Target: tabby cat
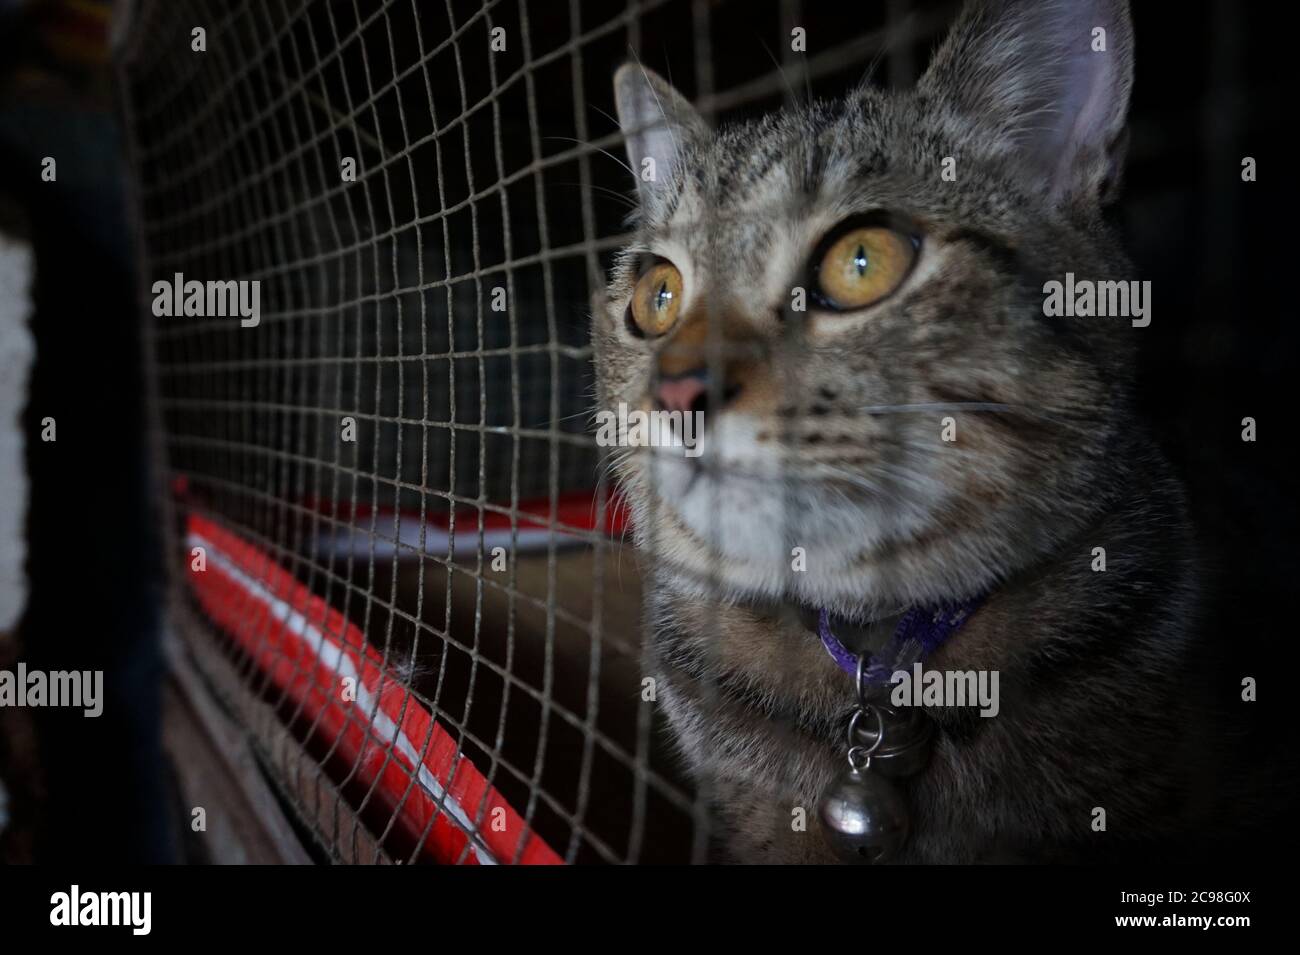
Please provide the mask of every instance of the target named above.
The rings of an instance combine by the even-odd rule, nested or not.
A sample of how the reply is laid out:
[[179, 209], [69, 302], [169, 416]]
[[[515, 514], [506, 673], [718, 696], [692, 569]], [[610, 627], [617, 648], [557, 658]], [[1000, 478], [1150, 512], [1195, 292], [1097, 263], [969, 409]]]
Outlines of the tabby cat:
[[843, 763], [855, 688], [807, 624], [823, 608], [854, 651], [874, 647], [904, 611], [983, 596], [976, 612], [926, 666], [1000, 673], [1000, 712], [990, 719], [967, 707], [927, 707], [937, 731], [928, 768], [903, 784], [913, 821], [902, 862], [1112, 860], [1191, 842], [1211, 807], [1211, 719], [1195, 667], [1198, 566], [1181, 488], [1130, 407], [1137, 329], [1126, 317], [1046, 317], [1044, 284], [1071, 274], [1101, 281], [1137, 278], [1101, 214], [1118, 186], [1133, 65], [1131, 18], [1124, 0], [971, 0], [913, 91], [887, 93], [865, 86], [834, 103], [813, 103], [715, 132], [677, 91], [648, 69], [628, 63], [615, 74], [616, 103], [638, 189], [637, 241], [623, 252], [597, 305], [593, 334], [601, 406], [705, 412], [699, 458], [672, 447], [621, 448], [615, 458], [651, 583], [647, 611], [657, 695], [677, 746], [710, 805], [717, 859], [782, 862], [834, 861], [815, 821], [818, 796]]

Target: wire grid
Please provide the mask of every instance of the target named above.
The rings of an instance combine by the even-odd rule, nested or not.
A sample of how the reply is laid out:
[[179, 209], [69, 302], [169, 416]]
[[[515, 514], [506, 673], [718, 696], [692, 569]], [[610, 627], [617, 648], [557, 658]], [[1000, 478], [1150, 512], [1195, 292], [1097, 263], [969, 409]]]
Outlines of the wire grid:
[[[622, 137], [611, 118], [610, 76], [618, 63], [635, 56], [669, 76], [711, 119], [782, 105], [819, 80], [833, 93], [889, 53], [882, 80], [908, 82], [915, 48], [930, 41], [948, 13], [921, 16], [897, 1], [846, 22], [795, 2], [629, 2], [272, 0], [242, 3], [140, 3], [118, 74], [136, 181], [144, 285], [170, 277], [262, 280], [261, 325], [243, 330], [233, 318], [154, 318], [146, 311], [160, 487], [176, 489], [171, 555], [184, 559], [178, 521], [192, 513], [212, 517], [254, 543], [356, 624], [487, 778], [566, 861], [702, 860], [707, 849], [707, 785], [696, 791], [659, 757], [651, 707], [609, 700], [635, 693], [642, 670], [640, 618], [608, 600], [605, 568], [620, 546], [602, 530], [612, 506], [605, 457], [587, 428], [593, 390], [588, 318], [612, 252], [627, 243]], [[249, 727], [274, 781], [329, 859], [356, 860], [359, 837], [372, 834], [376, 860], [395, 820], [366, 814], [373, 788], [354, 791], [352, 826], [321, 822], [321, 792], [349, 790], [356, 765], [339, 778], [323, 770], [332, 751], [316, 752], [314, 773], [276, 764], [261, 730]], [[542, 501], [546, 541], [527, 583], [512, 559], [506, 572], [491, 571], [484, 527], [493, 516], [508, 521], [513, 553], [530, 502]], [[245, 694], [271, 700], [309, 748], [314, 733], [247, 659], [233, 652]], [[179, 628], [189, 641], [215, 641], [177, 576], [170, 588]], [[806, 55], [789, 52], [790, 25], [818, 23], [830, 37]], [[574, 490], [591, 494], [592, 525], [560, 517], [560, 500]], [[591, 562], [578, 587], [562, 582], [568, 546], [578, 544]], [[447, 525], [446, 547], [428, 547], [427, 526]], [[207, 53], [191, 52], [191, 29], [206, 28]], [[747, 44], [743, 59], [719, 55], [735, 37]], [[341, 180], [341, 158], [356, 159], [356, 182]], [[356, 441], [339, 440], [343, 417], [356, 421]], [[490, 50], [495, 29], [505, 29], [506, 51]], [[398, 855], [415, 861], [421, 846], [401, 845]], [[491, 308], [497, 288], [507, 297], [504, 313]], [[408, 518], [420, 529], [416, 541], [402, 532]], [[561, 696], [564, 673], [578, 689]]]

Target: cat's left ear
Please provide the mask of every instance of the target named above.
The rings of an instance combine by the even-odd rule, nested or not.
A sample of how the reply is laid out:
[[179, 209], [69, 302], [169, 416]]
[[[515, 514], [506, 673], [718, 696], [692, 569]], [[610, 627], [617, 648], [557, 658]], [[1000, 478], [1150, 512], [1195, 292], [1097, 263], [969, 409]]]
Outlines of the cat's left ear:
[[986, 126], [996, 145], [1020, 162], [1026, 174], [1042, 182], [1055, 202], [1106, 203], [1116, 194], [1127, 141], [1125, 125], [1133, 73], [1133, 39], [1128, 0], [969, 0], [917, 89], [921, 92], [948, 101]]
[[662, 193], [678, 171], [684, 150], [709, 133], [708, 126], [688, 100], [656, 73], [636, 63], [626, 63], [617, 70], [614, 77], [615, 102], [620, 126], [625, 136], [629, 164], [636, 179], [642, 203]]

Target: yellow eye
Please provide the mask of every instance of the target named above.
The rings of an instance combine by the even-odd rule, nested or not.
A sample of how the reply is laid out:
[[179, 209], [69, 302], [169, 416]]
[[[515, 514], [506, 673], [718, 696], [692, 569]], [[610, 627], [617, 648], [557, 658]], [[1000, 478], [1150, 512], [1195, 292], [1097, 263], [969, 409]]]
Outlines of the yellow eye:
[[818, 286], [826, 305], [836, 310], [849, 310], [863, 308], [880, 301], [897, 289], [910, 270], [915, 258], [915, 244], [911, 237], [886, 227], [871, 226], [853, 229], [835, 241], [826, 252], [817, 267]]
[[637, 329], [646, 336], [660, 336], [669, 331], [675, 323], [681, 308], [683, 293], [682, 277], [678, 269], [670, 263], [662, 262], [650, 268], [639, 280], [634, 290], [630, 307], [632, 318]]

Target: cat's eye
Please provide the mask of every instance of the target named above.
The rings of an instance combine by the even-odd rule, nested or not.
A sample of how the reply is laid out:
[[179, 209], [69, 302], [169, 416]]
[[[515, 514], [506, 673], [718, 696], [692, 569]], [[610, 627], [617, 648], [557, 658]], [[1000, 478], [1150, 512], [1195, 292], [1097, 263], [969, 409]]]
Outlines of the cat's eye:
[[894, 292], [908, 275], [916, 258], [917, 242], [912, 236], [884, 224], [860, 224], [830, 237], [814, 267], [818, 297], [824, 306], [836, 310], [845, 311], [864, 308], [879, 302]]
[[675, 324], [682, 305], [683, 291], [683, 281], [680, 271], [669, 262], [661, 261], [649, 268], [640, 278], [634, 290], [629, 309], [631, 321], [635, 331], [647, 337], [656, 337], [667, 333]]

